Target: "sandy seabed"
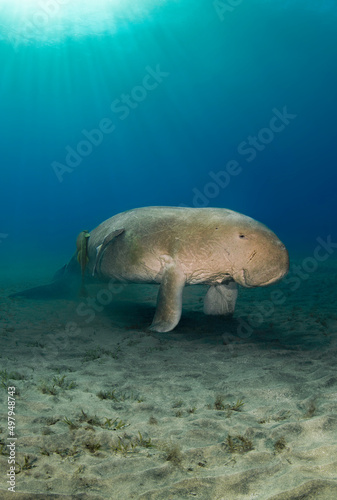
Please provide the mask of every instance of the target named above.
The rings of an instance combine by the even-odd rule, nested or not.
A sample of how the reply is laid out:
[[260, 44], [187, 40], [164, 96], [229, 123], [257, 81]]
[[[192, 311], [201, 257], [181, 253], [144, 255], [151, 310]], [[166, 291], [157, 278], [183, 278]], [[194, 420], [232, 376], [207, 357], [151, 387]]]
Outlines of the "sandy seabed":
[[[0, 499], [8, 499], [159, 500], [182, 499], [238, 500], [337, 499], [337, 315], [336, 306], [337, 260], [331, 257], [307, 278], [299, 280], [299, 285], [282, 283], [263, 289], [240, 289], [236, 313], [232, 319], [203, 315], [202, 308], [203, 286], [186, 287], [182, 320], [173, 332], [160, 334], [148, 331], [154, 311], [157, 286], [131, 285], [115, 292], [111, 302], [101, 286], [88, 286], [90, 297], [110, 302], [90, 315], [78, 315], [76, 310], [83, 299], [45, 301], [7, 298], [8, 293], [44, 282], [31, 280], [5, 284], [1, 291], [0, 389], [1, 393], [0, 447]], [[15, 493], [7, 490], [8, 455], [7, 386], [14, 386], [16, 392], [15, 427]], [[276, 305], [271, 299], [271, 292], [276, 290], [284, 292], [284, 303]]]

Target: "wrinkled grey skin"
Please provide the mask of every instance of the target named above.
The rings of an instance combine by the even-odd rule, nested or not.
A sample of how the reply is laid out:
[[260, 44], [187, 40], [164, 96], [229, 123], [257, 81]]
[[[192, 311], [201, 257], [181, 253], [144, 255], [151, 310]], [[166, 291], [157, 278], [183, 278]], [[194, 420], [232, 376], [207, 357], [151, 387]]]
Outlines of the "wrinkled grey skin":
[[[246, 287], [264, 286], [277, 282], [289, 271], [289, 258], [286, 248], [272, 231], [262, 224], [249, 217], [230, 210], [218, 208], [147, 207], [131, 210], [118, 214], [107, 220], [91, 231], [88, 246], [89, 260], [86, 273], [103, 281], [109, 281], [137, 283], [160, 283], [155, 315], [151, 327], [152, 331], [165, 332], [171, 331], [179, 322], [182, 309], [182, 293], [185, 285], [202, 284], [210, 285], [204, 301], [204, 313], [209, 314], [233, 314], [237, 295], [237, 284]], [[66, 268], [65, 273], [79, 269], [75, 255]]]
[[97, 248], [110, 233], [122, 229], [126, 230], [111, 240], [101, 255], [100, 264], [95, 271], [100, 279], [122, 281], [137, 283], [160, 283], [157, 306], [151, 329], [160, 332], [171, 331], [179, 323], [182, 307], [182, 292], [185, 285], [208, 284], [210, 287], [205, 298], [204, 310], [205, 314], [230, 314], [234, 312], [237, 293], [236, 283], [246, 287], [264, 286], [277, 282], [289, 271], [289, 259], [287, 250], [274, 233], [265, 226], [251, 218], [227, 209], [213, 208], [149, 207], [127, 211], [108, 219], [91, 232], [89, 243], [89, 270], [92, 274], [95, 264]]

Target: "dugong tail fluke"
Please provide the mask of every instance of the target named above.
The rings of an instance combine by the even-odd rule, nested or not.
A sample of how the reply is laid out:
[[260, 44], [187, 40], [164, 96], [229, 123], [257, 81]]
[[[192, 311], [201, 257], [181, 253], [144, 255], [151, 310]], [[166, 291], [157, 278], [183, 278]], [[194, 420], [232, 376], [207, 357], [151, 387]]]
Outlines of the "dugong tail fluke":
[[61, 299], [75, 297], [81, 285], [81, 280], [80, 267], [78, 266], [77, 274], [70, 270], [73, 265], [73, 261], [72, 259], [70, 268], [68, 264], [64, 266], [56, 272], [52, 282], [48, 284], [38, 286], [14, 293], [8, 296], [12, 298], [22, 297], [32, 299]]
[[33, 299], [49, 299], [66, 298], [72, 295], [72, 288], [68, 286], [65, 280], [59, 280], [48, 284], [35, 287], [18, 292], [9, 295], [10, 298], [23, 297]]
[[88, 295], [85, 285], [85, 273], [87, 265], [89, 261], [88, 250], [88, 242], [91, 234], [85, 229], [77, 235], [76, 246], [76, 252], [68, 264], [64, 266], [55, 273], [52, 283], [31, 288], [12, 294], [9, 297], [13, 298], [18, 297], [22, 297], [34, 299], [58, 299], [76, 297], [76, 296], [85, 297]]

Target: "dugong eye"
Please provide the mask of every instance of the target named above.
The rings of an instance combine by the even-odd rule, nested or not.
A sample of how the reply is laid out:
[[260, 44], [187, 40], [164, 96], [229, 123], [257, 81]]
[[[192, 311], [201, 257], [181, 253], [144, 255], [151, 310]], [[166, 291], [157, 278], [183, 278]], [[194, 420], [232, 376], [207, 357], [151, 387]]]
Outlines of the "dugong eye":
[[245, 235], [243, 234], [239, 234], [239, 238], [245, 238]]

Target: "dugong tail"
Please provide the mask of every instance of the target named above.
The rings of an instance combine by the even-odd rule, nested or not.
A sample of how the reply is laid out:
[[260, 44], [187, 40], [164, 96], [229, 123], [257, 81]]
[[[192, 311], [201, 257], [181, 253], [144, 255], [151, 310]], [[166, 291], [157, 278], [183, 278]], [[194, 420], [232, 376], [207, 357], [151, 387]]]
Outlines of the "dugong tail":
[[13, 298], [18, 297], [22, 297], [34, 299], [51, 299], [76, 297], [76, 295], [86, 296], [87, 294], [84, 284], [84, 277], [87, 264], [89, 260], [88, 253], [88, 241], [91, 234], [86, 230], [80, 233], [77, 238], [76, 243], [77, 250], [67, 265], [64, 266], [55, 273], [52, 283], [31, 288], [12, 294], [9, 297]]
[[68, 264], [64, 266], [56, 272], [51, 283], [38, 286], [14, 293], [8, 296], [11, 298], [23, 297], [33, 299], [58, 299], [76, 297], [80, 288], [82, 279], [81, 278], [81, 270], [78, 264], [75, 255]]

